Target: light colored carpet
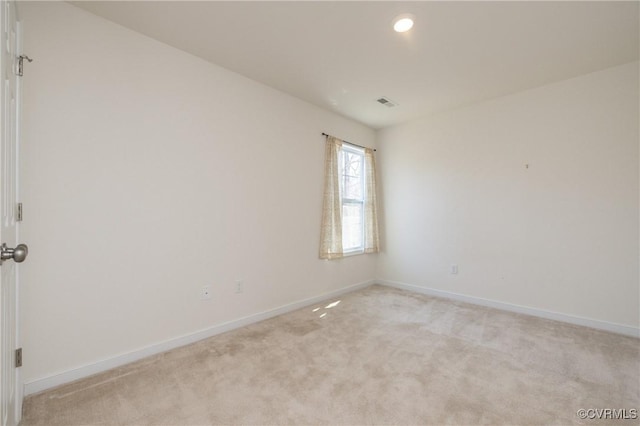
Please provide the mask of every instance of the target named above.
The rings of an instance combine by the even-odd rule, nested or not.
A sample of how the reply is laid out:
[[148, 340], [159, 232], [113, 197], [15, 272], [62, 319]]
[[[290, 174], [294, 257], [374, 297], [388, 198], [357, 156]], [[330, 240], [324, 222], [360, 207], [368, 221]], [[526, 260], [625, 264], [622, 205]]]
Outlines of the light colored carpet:
[[591, 424], [600, 422], [579, 419], [576, 413], [579, 408], [640, 409], [640, 340], [581, 327], [426, 296], [376, 285], [329, 301], [221, 335], [30, 397], [25, 401], [23, 425], [127, 424], [132, 425], [295, 424]]

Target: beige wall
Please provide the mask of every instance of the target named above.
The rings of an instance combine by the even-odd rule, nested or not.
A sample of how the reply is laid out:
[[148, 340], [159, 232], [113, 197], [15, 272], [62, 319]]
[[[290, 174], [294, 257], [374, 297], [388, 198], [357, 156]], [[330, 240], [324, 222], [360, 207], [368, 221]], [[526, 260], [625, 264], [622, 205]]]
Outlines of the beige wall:
[[[385, 221], [384, 252], [379, 258], [377, 278], [637, 328], [639, 324], [639, 126], [638, 63], [636, 62], [382, 130], [378, 133], [379, 157]], [[458, 264], [459, 274], [450, 274], [451, 264]]]
[[[322, 131], [368, 146], [375, 142], [372, 130], [111, 23], [65, 3], [19, 4], [25, 30], [25, 52], [35, 59], [24, 78], [24, 117], [22, 186], [25, 215], [21, 237], [30, 247], [29, 262], [22, 265], [22, 339], [24, 350], [23, 376], [26, 383], [216, 325], [375, 278], [375, 256], [356, 256], [336, 262], [318, 260], [324, 149]], [[200, 289], [210, 284], [212, 300], [200, 301]], [[235, 279], [244, 279], [244, 294], [235, 294]]]

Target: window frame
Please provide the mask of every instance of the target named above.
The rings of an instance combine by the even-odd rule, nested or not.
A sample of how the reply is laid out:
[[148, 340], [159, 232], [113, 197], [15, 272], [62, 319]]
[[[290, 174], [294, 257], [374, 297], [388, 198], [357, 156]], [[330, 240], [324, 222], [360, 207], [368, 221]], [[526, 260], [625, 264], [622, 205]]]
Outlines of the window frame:
[[[360, 233], [360, 246], [347, 249], [346, 247], [343, 247], [343, 255], [352, 255], [363, 254], [365, 250], [365, 210], [366, 170], [365, 153], [364, 149], [345, 143], [343, 143], [339, 150], [339, 156], [342, 160], [339, 165], [340, 197], [341, 212], [344, 212], [345, 205], [360, 205], [361, 226]], [[360, 178], [362, 199], [352, 198], [348, 198], [344, 196], [344, 189], [346, 182], [346, 155], [341, 154], [344, 151], [356, 155], [360, 158], [361, 165]], [[345, 233], [345, 224], [343, 219], [342, 228], [343, 237]], [[344, 236], [343, 243], [344, 245]]]

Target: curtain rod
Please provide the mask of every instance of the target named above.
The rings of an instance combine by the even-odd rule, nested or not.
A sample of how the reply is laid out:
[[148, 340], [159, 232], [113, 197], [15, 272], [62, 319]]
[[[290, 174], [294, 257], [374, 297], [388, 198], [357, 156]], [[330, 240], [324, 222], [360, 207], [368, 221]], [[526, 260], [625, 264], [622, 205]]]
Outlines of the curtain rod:
[[[350, 145], [365, 149], [369, 148], [364, 146], [363, 146], [346, 141], [341, 141]], [[328, 134], [327, 134], [323, 132], [322, 135], [326, 137], [333, 136]], [[375, 152], [378, 150], [374, 149], [372, 150]]]

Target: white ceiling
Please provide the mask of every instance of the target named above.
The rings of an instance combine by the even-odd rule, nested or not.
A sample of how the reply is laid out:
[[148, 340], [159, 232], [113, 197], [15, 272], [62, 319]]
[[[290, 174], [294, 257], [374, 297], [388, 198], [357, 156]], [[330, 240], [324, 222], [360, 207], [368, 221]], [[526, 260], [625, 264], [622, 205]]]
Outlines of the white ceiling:
[[[92, 1], [73, 4], [127, 27], [287, 93], [361, 122], [373, 128], [381, 128], [417, 117], [516, 92], [639, 59], [639, 2], [309, 2], [127, 1]], [[391, 20], [400, 13], [412, 13], [417, 19], [410, 33], [399, 34], [392, 31]], [[375, 101], [383, 95], [400, 105], [389, 109]]]

